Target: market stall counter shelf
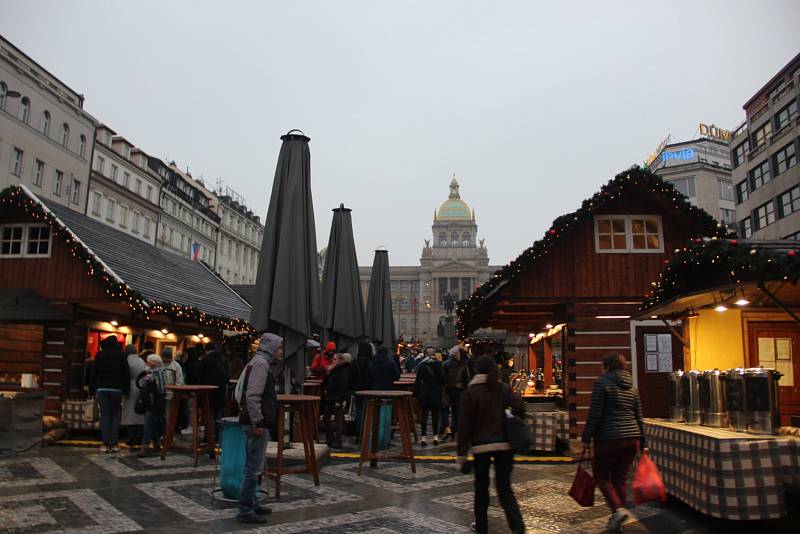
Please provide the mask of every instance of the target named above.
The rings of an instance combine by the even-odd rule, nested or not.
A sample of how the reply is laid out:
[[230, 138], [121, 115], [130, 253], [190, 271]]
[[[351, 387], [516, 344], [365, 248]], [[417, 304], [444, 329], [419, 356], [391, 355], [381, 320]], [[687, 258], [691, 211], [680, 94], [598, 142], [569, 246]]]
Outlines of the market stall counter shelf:
[[776, 519], [787, 515], [785, 495], [787, 485], [800, 486], [800, 438], [744, 434], [724, 429], [690, 425], [653, 419], [645, 419], [645, 431], [651, 456], [659, 469], [668, 493], [698, 511], [713, 517], [731, 520], [755, 520]]
[[561, 444], [565, 447], [569, 447], [569, 413], [553, 409], [544, 411], [533, 409], [531, 404], [526, 404], [525, 420], [530, 425], [532, 440], [532, 450], [543, 451], [556, 451]]

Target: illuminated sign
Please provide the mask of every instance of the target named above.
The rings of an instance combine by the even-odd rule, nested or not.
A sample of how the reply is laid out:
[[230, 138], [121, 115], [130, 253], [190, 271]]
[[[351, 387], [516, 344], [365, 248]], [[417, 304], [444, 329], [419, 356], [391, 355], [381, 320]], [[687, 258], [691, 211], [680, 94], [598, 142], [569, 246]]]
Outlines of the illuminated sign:
[[700, 135], [711, 138], [726, 142], [730, 142], [732, 134], [729, 130], [722, 129], [717, 127], [713, 124], [709, 125], [703, 123], [699, 123], [699, 129]]
[[669, 142], [670, 138], [669, 133], [666, 138], [659, 144], [655, 152], [646, 158], [645, 163], [645, 167], [649, 167], [658, 156], [664, 149]]
[[662, 156], [662, 159], [665, 163], [670, 160], [690, 160], [694, 158], [695, 153], [694, 149], [688, 148], [680, 151], [664, 152]]

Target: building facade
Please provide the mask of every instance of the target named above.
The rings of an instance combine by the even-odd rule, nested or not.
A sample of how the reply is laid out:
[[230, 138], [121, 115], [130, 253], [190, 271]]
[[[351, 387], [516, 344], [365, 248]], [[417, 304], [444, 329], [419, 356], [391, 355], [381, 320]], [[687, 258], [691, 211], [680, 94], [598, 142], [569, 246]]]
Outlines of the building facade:
[[650, 170], [659, 175], [686, 196], [691, 204], [702, 209], [733, 230], [736, 223], [736, 211], [729, 150], [727, 142], [709, 137], [702, 137], [690, 141], [669, 143], [664, 145], [649, 166]]
[[95, 145], [86, 215], [94, 219], [135, 237], [150, 244], [155, 244], [160, 212], [159, 202], [161, 182], [158, 176], [148, 168], [148, 156], [121, 136], [115, 136], [115, 132], [105, 125], [98, 125], [96, 132]]
[[[489, 266], [488, 252], [483, 239], [477, 239], [477, 225], [474, 210], [461, 198], [459, 184], [454, 175], [450, 185], [449, 196], [434, 213], [431, 239], [425, 239], [419, 266], [390, 266], [390, 281], [396, 330], [398, 336], [402, 335], [404, 339], [414, 338], [428, 344], [435, 344], [437, 340], [437, 327], [441, 318], [446, 315], [445, 304], [448, 295], [457, 302], [471, 295], [475, 287], [488, 280], [495, 268]], [[363, 296], [367, 298], [371, 267], [360, 267]]]
[[737, 206], [736, 215], [740, 235], [745, 238], [764, 239], [800, 239], [800, 168], [797, 163], [800, 152], [800, 115], [797, 110], [800, 97], [800, 53], [744, 104], [746, 121], [734, 131], [730, 144]]
[[8, 41], [0, 37], [0, 189], [17, 184], [24, 184], [38, 195], [80, 212], [85, 212], [96, 121], [83, 110], [84, 97], [65, 84]]
[[168, 165], [156, 157], [148, 157], [148, 167], [160, 177], [162, 184], [160, 198], [161, 214], [155, 246], [203, 262], [216, 270], [217, 252], [217, 238], [221, 217], [215, 212], [214, 195], [193, 179], [189, 173], [184, 173], [173, 162]]
[[255, 215], [245, 204], [243, 197], [229, 188], [220, 186], [216, 192], [217, 202], [217, 212], [220, 218], [220, 225], [218, 234], [216, 271], [228, 284], [254, 284], [256, 279], [259, 256], [263, 235], [263, 227], [259, 216]]

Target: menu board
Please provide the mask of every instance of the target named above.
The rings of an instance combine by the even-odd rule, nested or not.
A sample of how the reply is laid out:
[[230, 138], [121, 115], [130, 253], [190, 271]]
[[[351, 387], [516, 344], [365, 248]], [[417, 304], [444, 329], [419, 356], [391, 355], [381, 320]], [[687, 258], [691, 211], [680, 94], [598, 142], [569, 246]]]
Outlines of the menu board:
[[644, 334], [645, 356], [645, 372], [673, 372], [672, 344], [672, 339], [671, 334]]

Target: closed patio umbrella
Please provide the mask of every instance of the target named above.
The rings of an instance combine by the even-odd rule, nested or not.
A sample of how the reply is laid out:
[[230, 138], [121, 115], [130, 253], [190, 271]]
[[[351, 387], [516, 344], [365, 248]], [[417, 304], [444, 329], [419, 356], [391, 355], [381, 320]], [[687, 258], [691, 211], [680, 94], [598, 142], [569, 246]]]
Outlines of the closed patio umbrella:
[[366, 334], [363, 300], [361, 289], [357, 258], [354, 241], [351, 215], [351, 211], [342, 204], [334, 212], [328, 246], [326, 252], [322, 288], [322, 297], [324, 316], [324, 326], [327, 339], [335, 342], [338, 350], [344, 350]]
[[367, 304], [367, 335], [376, 341], [379, 346], [386, 346], [391, 352], [394, 348], [395, 332], [392, 309], [388, 250], [378, 248], [375, 252], [374, 260], [371, 272]]
[[313, 327], [321, 325], [322, 313], [315, 228], [310, 179], [310, 162], [309, 139], [298, 130], [293, 130], [281, 137], [283, 142], [279, 155], [264, 231], [251, 314], [251, 323], [256, 330], [273, 332], [283, 337], [286, 365], [295, 380], [302, 382], [305, 371], [305, 341], [311, 337]]

